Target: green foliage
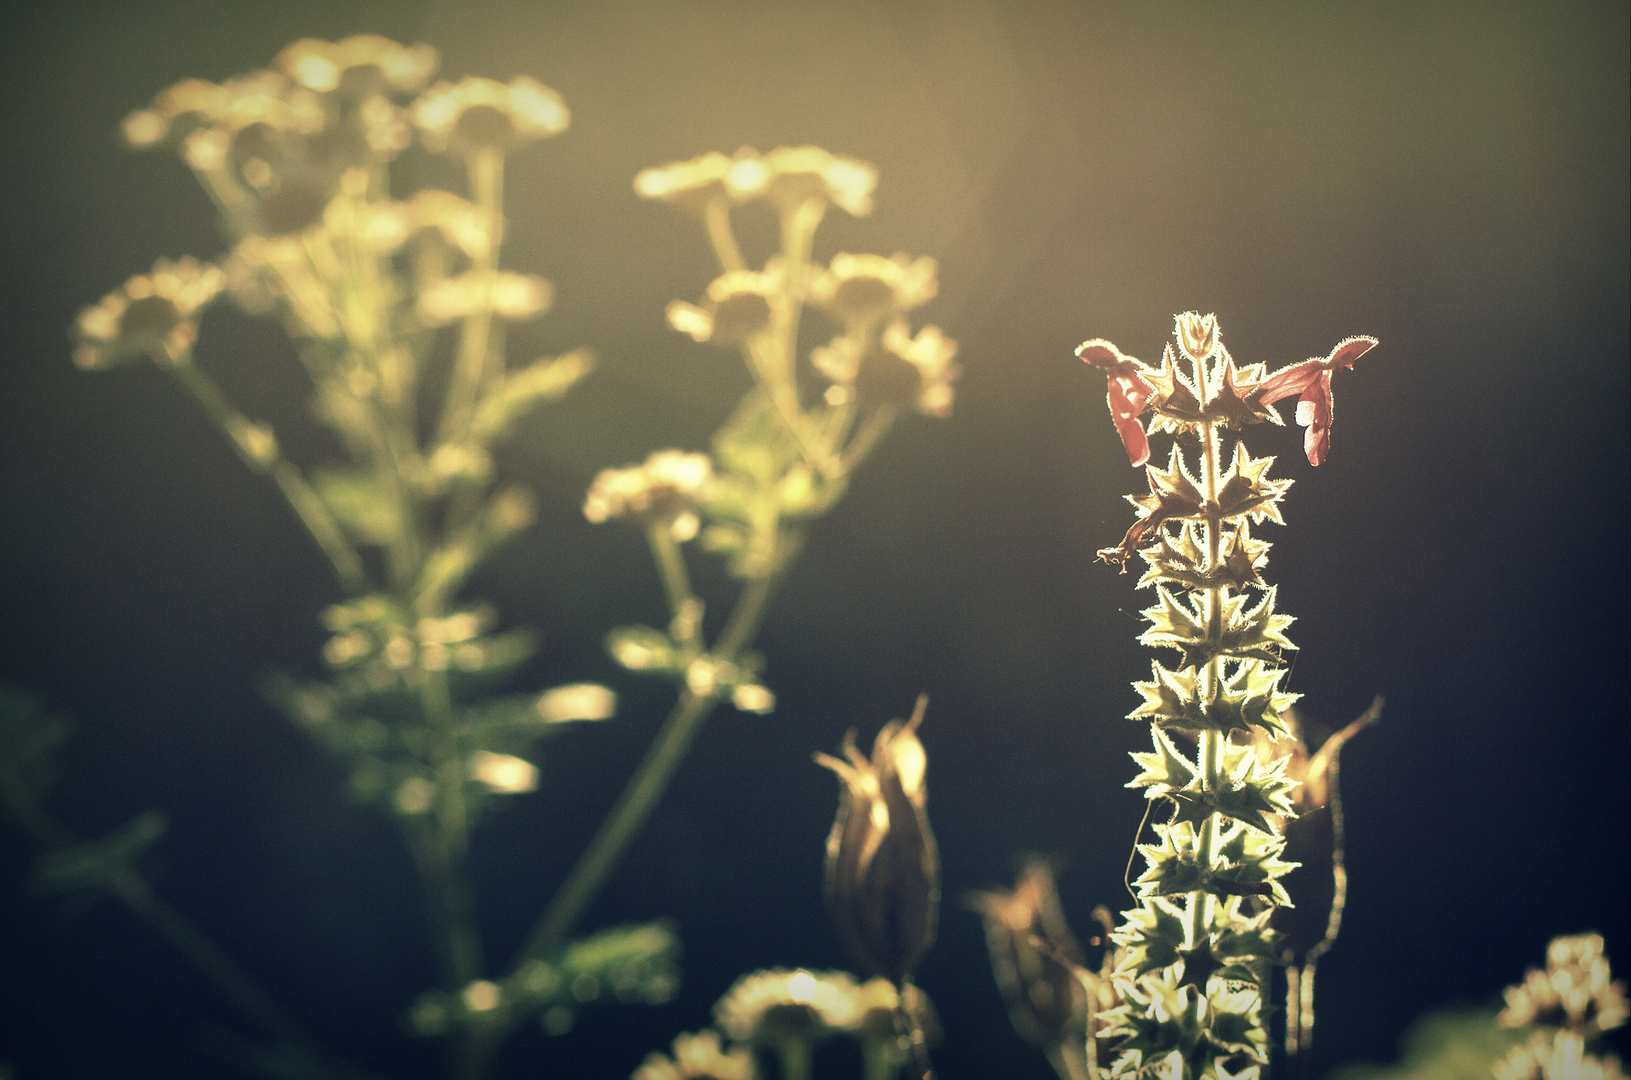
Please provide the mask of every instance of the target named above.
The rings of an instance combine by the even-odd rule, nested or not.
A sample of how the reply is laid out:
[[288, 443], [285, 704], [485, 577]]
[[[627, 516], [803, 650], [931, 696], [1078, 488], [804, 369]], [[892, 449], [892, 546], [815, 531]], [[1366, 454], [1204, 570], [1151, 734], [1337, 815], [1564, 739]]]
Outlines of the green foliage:
[[136, 864], [162, 837], [167, 828], [164, 816], [156, 811], [147, 811], [101, 839], [54, 850], [42, 857], [36, 869], [35, 884], [45, 892], [99, 891], [116, 892], [126, 883], [138, 878]]
[[[839, 253], [826, 268], [810, 260], [814, 234], [830, 206], [865, 215], [877, 177], [871, 166], [812, 147], [716, 154], [641, 172], [635, 191], [701, 215], [721, 269], [698, 307], [675, 301], [668, 313], [675, 330], [739, 350], [755, 384], [713, 440], [714, 455], [658, 450], [642, 465], [598, 474], [583, 505], [590, 522], [621, 519], [645, 531], [670, 606], [668, 627], [619, 626], [606, 643], [623, 668], [666, 676], [678, 686], [674, 709], [614, 812], [543, 914], [508, 976], [488, 980], [465, 864], [472, 831], [486, 810], [537, 785], [540, 744], [571, 726], [612, 716], [617, 698], [608, 688], [575, 682], [536, 694], [497, 693], [535, 649], [526, 629], [495, 629], [492, 609], [460, 598], [474, 570], [535, 519], [531, 492], [496, 475], [499, 444], [545, 405], [558, 402], [595, 368], [587, 348], [510, 367], [506, 327], [544, 314], [554, 291], [542, 278], [502, 268], [504, 170], [509, 155], [568, 128], [571, 116], [558, 94], [528, 77], [435, 82], [436, 50], [363, 34], [341, 42], [297, 41], [264, 70], [219, 84], [184, 79], [123, 123], [131, 146], [175, 148], [217, 206], [229, 247], [214, 263], [162, 259], [81, 313], [71, 333], [78, 366], [99, 371], [147, 357], [178, 380], [252, 470], [269, 478], [330, 561], [346, 598], [324, 611], [326, 678], [273, 677], [266, 696], [345, 767], [352, 796], [394, 817], [423, 877], [442, 966], [442, 984], [414, 1009], [417, 1030], [451, 1038], [456, 1075], [478, 1078], [513, 1027], [541, 1013], [550, 1031], [570, 1022], [571, 1009], [596, 997], [656, 1001], [672, 992], [677, 941], [660, 923], [567, 941], [717, 701], [761, 715], [776, 705], [751, 646], [773, 589], [798, 555], [809, 521], [829, 511], [899, 412], [950, 413], [956, 345], [932, 326], [911, 331], [908, 315], [937, 292], [935, 261]], [[193, 355], [201, 318], [225, 297], [250, 314], [280, 319], [313, 387], [310, 415], [336, 437], [341, 459], [313, 464], [289, 460], [276, 433], [235, 404]], [[67, 840], [37, 812], [58, 727], [0, 699], [0, 784], [11, 808], [53, 847], [41, 877], [57, 889], [135, 880], [132, 865], [163, 828], [152, 814], [91, 845]], [[243, 975], [145, 890], [128, 894], [268, 1031], [290, 1045], [308, 1040]], [[709, 641], [682, 545], [699, 536], [742, 585], [721, 631]], [[774, 210], [782, 233], [778, 253], [759, 270], [747, 268], [730, 225], [733, 208], [756, 200]], [[400, 157], [441, 154], [464, 174], [464, 191], [403, 190]], [[822, 310], [838, 335], [812, 350], [798, 339], [805, 305]]]
[[33, 805], [49, 788], [56, 779], [56, 755], [59, 747], [72, 731], [72, 725], [66, 718], [49, 713], [37, 699], [13, 688], [0, 686], [0, 792], [14, 808], [22, 801]]
[[1399, 1061], [1394, 1065], [1352, 1064], [1340, 1067], [1328, 1075], [1327, 1080], [1490, 1080], [1495, 1064], [1505, 1058], [1509, 1051], [1523, 1041], [1525, 1032], [1501, 1027], [1496, 1021], [1496, 1010], [1462, 1007], [1430, 1013], [1415, 1021], [1402, 1039]]

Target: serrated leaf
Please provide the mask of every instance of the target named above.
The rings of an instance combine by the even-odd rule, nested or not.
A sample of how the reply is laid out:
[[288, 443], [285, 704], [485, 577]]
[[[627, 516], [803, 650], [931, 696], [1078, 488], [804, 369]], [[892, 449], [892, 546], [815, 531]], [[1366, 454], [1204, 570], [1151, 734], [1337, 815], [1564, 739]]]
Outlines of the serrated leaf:
[[1237, 823], [1232, 825], [1218, 840], [1218, 862], [1212, 873], [1212, 878], [1219, 891], [1229, 895], [1247, 894], [1269, 896], [1275, 904], [1287, 907], [1292, 906], [1290, 898], [1278, 880], [1298, 865], [1278, 858], [1284, 847], [1284, 841], [1277, 837], [1266, 837]]
[[1285, 731], [1280, 716], [1299, 696], [1277, 690], [1283, 670], [1265, 669], [1258, 659], [1236, 661], [1221, 679], [1214, 680], [1207, 700], [1199, 700], [1199, 677], [1194, 667], [1171, 671], [1152, 661], [1153, 679], [1132, 684], [1146, 700], [1127, 717], [1131, 719], [1149, 721], [1170, 729], [1189, 732], [1248, 730], [1255, 727], [1277, 734]]
[[72, 725], [65, 717], [48, 713], [38, 700], [32, 696], [9, 687], [0, 687], [0, 774], [8, 785], [15, 784], [27, 800], [39, 799], [55, 780], [57, 749], [72, 731]]
[[396, 504], [379, 483], [377, 478], [366, 472], [354, 469], [320, 469], [315, 472], [312, 483], [320, 499], [335, 519], [353, 539], [362, 543], [384, 545], [400, 532], [401, 526]]
[[1183, 788], [1169, 793], [1177, 804], [1175, 819], [1198, 823], [1214, 813], [1239, 821], [1266, 835], [1278, 835], [1269, 815], [1291, 816], [1293, 811], [1290, 795], [1297, 784], [1284, 776], [1288, 760], [1284, 758], [1265, 763], [1260, 762], [1253, 748], [1226, 743], [1223, 749], [1223, 760], [1219, 788], [1207, 789], [1198, 775]]
[[1289, 479], [1268, 480], [1264, 478], [1265, 471], [1274, 461], [1274, 457], [1252, 458], [1241, 444], [1237, 444], [1231, 465], [1222, 478], [1215, 512], [1220, 520], [1244, 517], [1253, 522], [1267, 520], [1283, 524], [1277, 505], [1293, 482]]
[[540, 358], [528, 366], [506, 374], [501, 383], [478, 403], [472, 419], [471, 438], [480, 445], [487, 446], [508, 434], [514, 424], [540, 405], [559, 399], [594, 369], [594, 356], [589, 350], [579, 349], [555, 358]]
[[668, 634], [643, 625], [613, 628], [606, 637], [606, 650], [613, 660], [628, 670], [658, 674], [678, 674], [683, 671], [688, 662], [681, 648]]
[[1141, 774], [1126, 786], [1150, 788], [1149, 798], [1167, 794], [1172, 790], [1185, 787], [1195, 779], [1197, 769], [1176, 748], [1167, 735], [1158, 727], [1152, 725], [1151, 732], [1156, 749], [1154, 753], [1134, 752], [1130, 755], [1142, 769]]
[[54, 892], [67, 892], [79, 889], [113, 889], [122, 881], [136, 874], [135, 862], [162, 837], [167, 828], [165, 816], [157, 811], [147, 811], [100, 839], [52, 851], [41, 857], [36, 867], [35, 884], [41, 889]]
[[1186, 937], [1183, 910], [1163, 899], [1151, 898], [1139, 907], [1122, 913], [1124, 922], [1112, 934], [1112, 940], [1125, 949], [1118, 962], [1115, 971], [1116, 977], [1136, 979], [1151, 972], [1161, 970], [1178, 962]]

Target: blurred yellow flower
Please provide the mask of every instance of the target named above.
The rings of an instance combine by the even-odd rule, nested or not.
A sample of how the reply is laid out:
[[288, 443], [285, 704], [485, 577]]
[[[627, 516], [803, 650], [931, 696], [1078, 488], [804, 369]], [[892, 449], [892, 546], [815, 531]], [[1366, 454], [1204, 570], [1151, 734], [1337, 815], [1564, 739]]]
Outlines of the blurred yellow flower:
[[220, 292], [225, 280], [220, 268], [185, 257], [175, 261], [159, 258], [149, 274], [135, 276], [94, 305], [82, 309], [71, 333], [77, 344], [73, 354], [74, 362], [83, 369], [98, 369], [141, 356], [165, 358], [186, 353], [197, 337], [197, 318], [205, 306]]
[[467, 273], [439, 280], [429, 285], [420, 295], [418, 307], [421, 319], [429, 326], [442, 326], [485, 310], [508, 321], [518, 321], [536, 316], [548, 308], [552, 300], [552, 289], [549, 282], [540, 277], [501, 271]]
[[871, 164], [833, 154], [814, 146], [792, 148], [779, 148], [764, 156], [763, 162], [768, 171], [766, 191], [772, 201], [785, 207], [794, 207], [811, 198], [824, 198], [854, 216], [864, 216], [870, 213], [872, 192], [877, 183], [877, 171]]
[[283, 49], [273, 62], [274, 66], [304, 87], [317, 92], [342, 91], [353, 97], [364, 97], [385, 87], [398, 92], [413, 92], [422, 89], [438, 66], [439, 58], [435, 49], [423, 43], [405, 46], [378, 35], [362, 34], [331, 42], [314, 39], [301, 39]]
[[471, 259], [483, 258], [490, 250], [492, 240], [486, 217], [478, 207], [463, 198], [443, 190], [427, 189], [415, 194], [408, 204], [409, 225], [415, 232], [428, 229], [433, 230]]
[[496, 793], [514, 794], [530, 792], [538, 787], [538, 769], [531, 763], [517, 756], [481, 750], [472, 755], [468, 763], [470, 777]]
[[863, 334], [886, 319], [917, 308], [938, 294], [937, 262], [925, 256], [912, 262], [904, 253], [887, 259], [877, 255], [840, 253], [835, 255], [826, 270], [812, 279], [809, 289], [810, 302], [828, 311], [854, 333]]
[[589, 521], [599, 523], [618, 517], [632, 517], [644, 523], [667, 523], [675, 540], [686, 541], [696, 535], [699, 525], [695, 509], [697, 502], [703, 498], [713, 479], [712, 461], [706, 454], [665, 450], [652, 453], [643, 465], [600, 471], [589, 489], [582, 512]]
[[667, 317], [671, 325], [699, 342], [713, 341], [722, 344], [741, 344], [770, 331], [776, 297], [782, 293], [785, 282], [774, 259], [765, 272], [745, 271], [729, 271], [711, 282], [700, 307], [677, 301], [671, 302], [667, 309]]
[[616, 693], [603, 686], [591, 683], [578, 683], [556, 687], [542, 694], [536, 702], [535, 709], [546, 722], [592, 721], [610, 718], [615, 712], [617, 701]]
[[757, 1073], [751, 1050], [740, 1046], [726, 1053], [722, 1048], [718, 1034], [709, 1029], [695, 1034], [680, 1034], [673, 1042], [673, 1058], [653, 1052], [632, 1075], [630, 1080], [755, 1080]]
[[571, 116], [561, 97], [553, 90], [528, 77], [520, 75], [507, 84], [484, 78], [468, 77], [455, 84], [440, 81], [411, 105], [413, 118], [429, 148], [436, 150], [448, 149], [467, 157], [485, 149], [508, 150], [566, 130]]
[[[877, 343], [858, 343], [853, 337], [842, 337], [811, 352], [812, 364], [843, 391], [852, 391], [861, 402], [898, 408], [912, 408], [922, 414], [943, 417], [950, 415], [955, 395], [952, 383], [960, 376], [960, 369], [952, 362], [957, 352], [957, 342], [944, 336], [937, 326], [925, 326], [913, 337], [903, 321], [891, 322]], [[838, 401], [848, 395], [840, 393]]]
[[772, 969], [755, 972], [740, 978], [715, 1005], [715, 1016], [720, 1028], [734, 1040], [772, 1047], [791, 1041], [813, 1043], [833, 1033], [851, 1028], [864, 1006], [860, 988], [849, 974], [837, 971], [815, 973], [805, 970]]

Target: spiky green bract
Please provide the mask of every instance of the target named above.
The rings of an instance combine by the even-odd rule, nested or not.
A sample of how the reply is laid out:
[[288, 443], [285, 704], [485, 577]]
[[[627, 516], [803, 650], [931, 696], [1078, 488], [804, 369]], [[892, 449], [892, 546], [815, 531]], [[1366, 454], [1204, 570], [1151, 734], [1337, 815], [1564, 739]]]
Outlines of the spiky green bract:
[[1266, 1058], [1266, 1038], [1261, 1021], [1259, 999], [1255, 990], [1234, 990], [1219, 984], [1206, 993], [1163, 976], [1149, 976], [1126, 991], [1124, 1003], [1104, 1015], [1104, 1034], [1120, 1038], [1120, 1055], [1110, 1070], [1111, 1077], [1158, 1077], [1162, 1080], [1244, 1080], [1257, 1077]]
[[1134, 883], [1140, 900], [1113, 935], [1122, 955], [1114, 975], [1123, 1002], [1107, 1015], [1100, 1037], [1119, 1039], [1112, 1076], [1228, 1080], [1256, 1073], [1267, 1041], [1260, 1005], [1259, 975], [1279, 949], [1269, 922], [1274, 906], [1291, 904], [1280, 879], [1297, 865], [1283, 860], [1282, 822], [1295, 815], [1286, 757], [1269, 757], [1271, 740], [1288, 732], [1284, 716], [1298, 696], [1281, 689], [1291, 616], [1276, 611], [1277, 593], [1262, 577], [1269, 544], [1250, 535], [1253, 524], [1283, 524], [1279, 506], [1291, 482], [1266, 476], [1273, 457], [1253, 457], [1238, 438], [1226, 456], [1220, 431], [1280, 420], [1255, 392], [1265, 378], [1261, 365], [1237, 368], [1221, 342], [1215, 316], [1179, 315], [1173, 344], [1167, 344], [1159, 370], [1128, 359], [1149, 386], [1150, 433], [1176, 435], [1165, 468], [1145, 467], [1149, 493], [1129, 496], [1139, 516], [1119, 545], [1098, 554], [1121, 569], [1136, 552], [1148, 565], [1138, 584], [1156, 589], [1140, 643], [1177, 652], [1177, 665], [1152, 664], [1152, 679], [1133, 683], [1143, 700], [1128, 718], [1151, 723], [1153, 751], [1132, 754], [1140, 771], [1130, 784], [1173, 808], [1168, 820], [1153, 827], [1157, 842], [1138, 845], [1146, 866]]

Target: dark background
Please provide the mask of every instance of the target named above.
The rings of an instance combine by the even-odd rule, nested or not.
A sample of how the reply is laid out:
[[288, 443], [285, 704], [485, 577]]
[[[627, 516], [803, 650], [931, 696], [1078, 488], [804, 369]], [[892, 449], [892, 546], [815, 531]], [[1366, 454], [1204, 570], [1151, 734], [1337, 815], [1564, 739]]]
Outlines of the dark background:
[[[700, 229], [630, 190], [637, 169], [718, 149], [814, 143], [876, 163], [882, 175], [871, 219], [830, 218], [817, 248], [935, 255], [943, 294], [922, 313], [961, 341], [964, 373], [952, 419], [903, 421], [815, 534], [760, 637], [781, 707], [769, 718], [717, 714], [590, 924], [674, 916], [686, 941], [684, 991], [671, 1005], [586, 1010], [568, 1037], [516, 1039], [503, 1075], [621, 1077], [678, 1031], [696, 1029], [736, 975], [761, 966], [844, 966], [819, 898], [820, 851], [837, 787], [808, 757], [933, 697], [923, 733], [947, 893], [941, 941], [920, 972], [949, 1029], [938, 1058], [946, 1078], [1052, 1075], [1008, 1029], [962, 889], [1005, 883], [1024, 848], [1066, 856], [1065, 902], [1078, 929], [1094, 903], [1128, 906], [1121, 876], [1141, 807], [1126, 752], [1147, 742], [1128, 681], [1148, 675], [1132, 582], [1092, 562], [1132, 519], [1121, 495], [1139, 488], [1105, 415], [1103, 378], [1072, 358], [1076, 343], [1100, 335], [1153, 360], [1178, 310], [1216, 311], [1235, 357], [1280, 366], [1365, 332], [1383, 343], [1340, 379], [1333, 453], [1317, 473], [1302, 459], [1297, 428], [1254, 438], [1295, 480], [1269, 570], [1300, 647], [1290, 683], [1310, 715], [1336, 726], [1386, 693], [1386, 716], [1343, 756], [1352, 894], [1341, 941], [1320, 968], [1317, 1067], [1389, 1058], [1412, 1017], [1449, 1002], [1487, 1002], [1561, 933], [1601, 930], [1621, 973], [1631, 967], [1627, 919], [1627, 8], [1623, 3], [1249, 4], [829, 3], [13, 3], [0, 18], [0, 351], [0, 680], [39, 694], [79, 723], [51, 807], [80, 833], [96, 836], [155, 806], [172, 820], [157, 862], [159, 890], [222, 941], [340, 1052], [393, 1076], [430, 1076], [437, 1055], [397, 1033], [402, 1008], [434, 978], [414, 876], [387, 820], [343, 801], [338, 770], [255, 696], [265, 671], [319, 672], [316, 611], [339, 596], [325, 566], [269, 486], [251, 477], [183, 395], [148, 365], [94, 376], [73, 369], [65, 331], [78, 310], [162, 255], [216, 256], [222, 245], [204, 196], [173, 156], [127, 154], [112, 135], [121, 117], [182, 76], [220, 79], [264, 65], [291, 39], [370, 30], [439, 47], [447, 75], [536, 76], [565, 95], [572, 131], [520, 155], [509, 174], [510, 266], [553, 278], [559, 301], [514, 355], [591, 345], [603, 367], [567, 404], [524, 430], [502, 467], [545, 492], [540, 524], [499, 555], [469, 591], [544, 635], [524, 688], [599, 677], [624, 693], [623, 716], [552, 743], [541, 790], [489, 820], [475, 851], [490, 953], [506, 957], [609, 805], [667, 705], [667, 690], [620, 675], [598, 648], [611, 625], [663, 618], [658, 585], [634, 534], [584, 523], [577, 507], [592, 472], [668, 445], [699, 449], [746, 382], [734, 360], [666, 330], [663, 304], [699, 296], [711, 273]], [[9, 833], [0, 846], [0, 1056], [20, 1077], [223, 1076], [195, 1032], [240, 1022], [169, 949], [112, 904], [79, 913], [26, 891], [33, 850]], [[221, 309], [208, 317], [199, 351], [237, 399], [309, 462], [326, 452], [304, 420], [301, 376], [279, 332]]]

